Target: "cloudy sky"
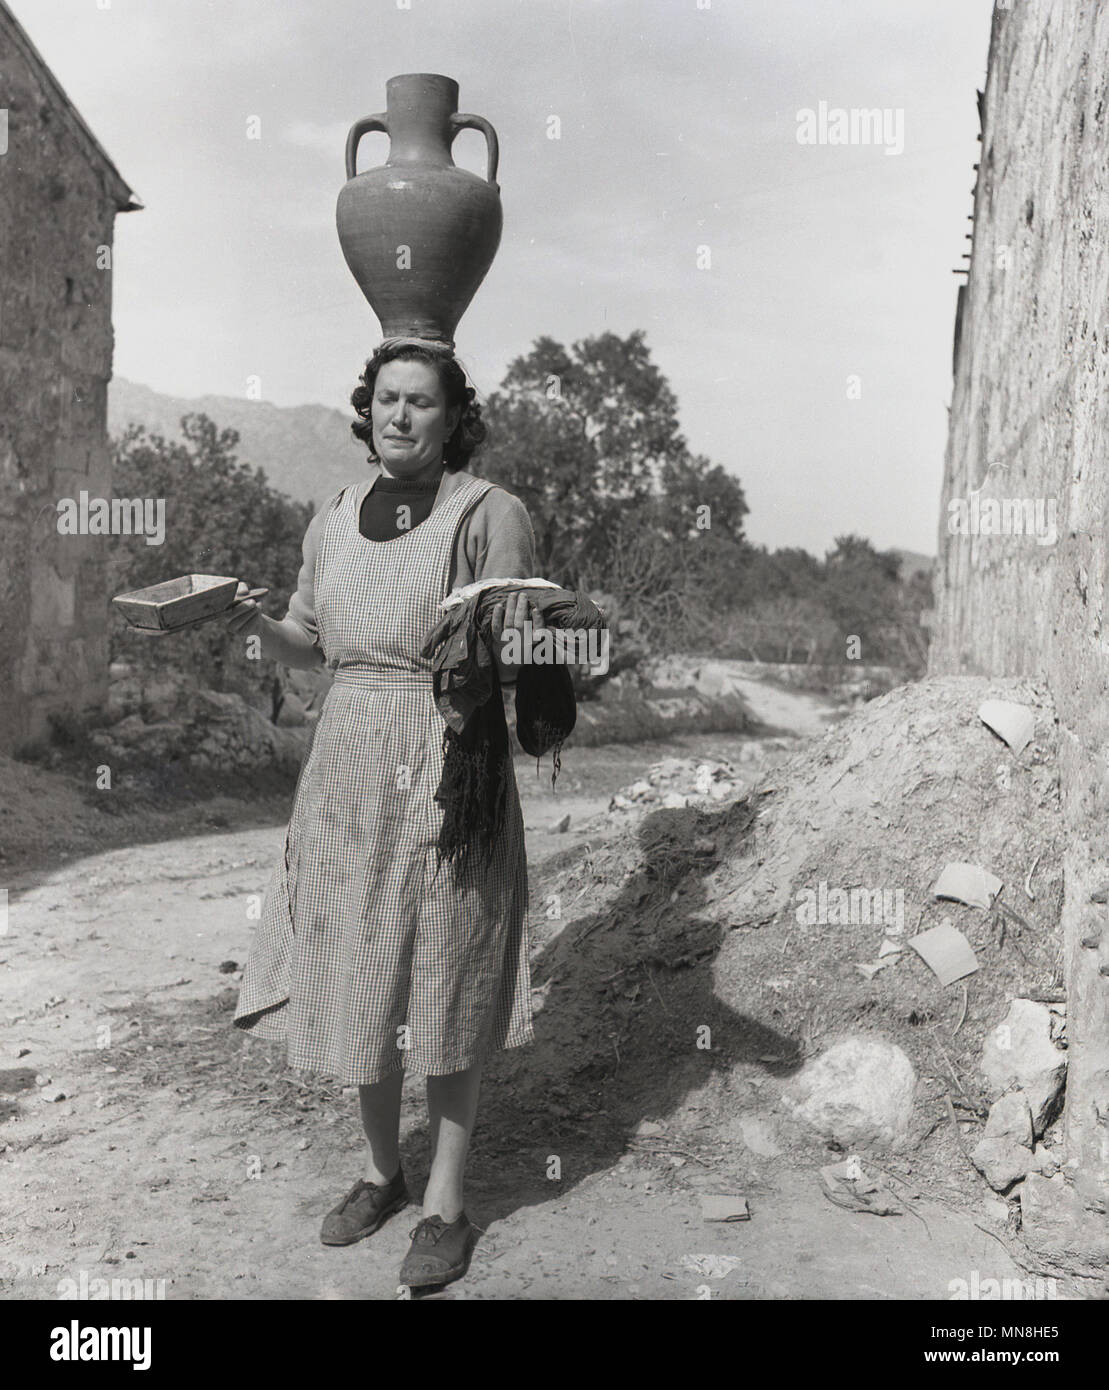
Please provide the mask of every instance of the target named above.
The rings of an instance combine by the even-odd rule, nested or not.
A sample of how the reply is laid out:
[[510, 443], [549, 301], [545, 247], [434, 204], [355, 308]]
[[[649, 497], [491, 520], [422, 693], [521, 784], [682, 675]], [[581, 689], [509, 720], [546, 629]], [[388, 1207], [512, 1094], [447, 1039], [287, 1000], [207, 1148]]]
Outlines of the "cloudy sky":
[[[500, 135], [505, 232], [496, 262], [455, 337], [479, 391], [494, 390], [509, 361], [543, 334], [568, 343], [599, 332], [645, 329], [654, 359], [675, 387], [689, 444], [739, 476], [748, 494], [750, 537], [769, 546], [800, 545], [820, 554], [845, 531], [931, 554], [935, 551], [956, 290], [978, 153], [975, 90], [985, 79], [991, 0], [8, 0], [23, 25], [146, 208], [117, 220], [115, 285], [116, 373], [174, 395], [245, 395], [250, 376], [277, 405], [318, 402], [342, 408], [380, 329], [345, 267], [333, 227], [346, 132], [356, 118], [383, 109], [386, 78], [408, 71], [444, 72], [460, 81], [462, 109], [487, 116]], [[799, 143], [799, 111], [879, 109], [889, 113], [884, 144]], [[454, 148], [459, 165], [484, 173], [483, 137], [463, 131]], [[365, 137], [360, 168], [385, 162], [385, 136]], [[561, 140], [548, 139], [550, 116], [560, 117]]]

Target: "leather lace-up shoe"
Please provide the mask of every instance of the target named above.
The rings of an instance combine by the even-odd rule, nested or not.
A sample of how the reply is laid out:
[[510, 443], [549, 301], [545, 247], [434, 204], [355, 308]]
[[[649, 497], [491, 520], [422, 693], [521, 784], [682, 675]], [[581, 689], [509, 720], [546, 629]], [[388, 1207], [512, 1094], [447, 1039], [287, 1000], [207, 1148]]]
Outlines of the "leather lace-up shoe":
[[412, 1245], [401, 1266], [399, 1282], [410, 1287], [422, 1287], [445, 1284], [461, 1278], [467, 1271], [478, 1236], [478, 1232], [463, 1212], [453, 1223], [446, 1223], [441, 1216], [435, 1215], [422, 1219], [411, 1233]]
[[401, 1168], [388, 1184], [378, 1185], [359, 1180], [350, 1191], [325, 1217], [321, 1229], [321, 1242], [326, 1245], [349, 1245], [371, 1235], [392, 1215], [408, 1204], [410, 1199]]

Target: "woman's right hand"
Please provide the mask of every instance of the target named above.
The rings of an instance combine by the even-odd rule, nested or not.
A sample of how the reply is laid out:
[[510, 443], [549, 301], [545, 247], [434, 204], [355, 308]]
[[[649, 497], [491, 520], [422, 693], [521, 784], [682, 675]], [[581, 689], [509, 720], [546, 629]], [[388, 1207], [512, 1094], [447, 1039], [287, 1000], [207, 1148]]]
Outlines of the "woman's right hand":
[[288, 616], [283, 621], [271, 618], [262, 613], [257, 601], [243, 597], [251, 590], [240, 581], [234, 604], [224, 614], [228, 630], [236, 635], [257, 636], [260, 640], [260, 650], [262, 657], [293, 669], [317, 669], [326, 662], [322, 647]]
[[228, 629], [235, 633], [244, 633], [248, 635], [259, 634], [263, 626], [264, 618], [258, 601], [253, 599], [244, 599], [240, 597], [250, 592], [250, 587], [240, 580], [237, 588], [235, 601], [227, 611], [226, 620]]

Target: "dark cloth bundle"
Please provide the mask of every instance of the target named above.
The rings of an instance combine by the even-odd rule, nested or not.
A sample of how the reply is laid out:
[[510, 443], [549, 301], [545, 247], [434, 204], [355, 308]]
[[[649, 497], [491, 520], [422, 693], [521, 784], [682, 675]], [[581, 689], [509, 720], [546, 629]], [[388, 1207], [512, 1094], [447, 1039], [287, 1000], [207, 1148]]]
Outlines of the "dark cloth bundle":
[[[450, 860], [463, 871], [473, 850], [480, 850], [488, 863], [503, 823], [511, 754], [492, 636], [492, 619], [495, 606], [526, 585], [508, 584], [487, 587], [452, 607], [426, 638], [420, 654], [433, 660], [434, 697], [444, 721], [444, 768], [436, 798], [445, 808], [438, 846], [439, 861]], [[515, 703], [517, 735], [524, 750], [537, 758], [552, 750], [556, 777], [562, 745], [576, 722], [576, 700], [566, 664], [524, 664], [517, 668]], [[527, 591], [548, 627], [574, 630], [607, 628], [606, 615], [588, 599], [569, 589], [541, 588]]]

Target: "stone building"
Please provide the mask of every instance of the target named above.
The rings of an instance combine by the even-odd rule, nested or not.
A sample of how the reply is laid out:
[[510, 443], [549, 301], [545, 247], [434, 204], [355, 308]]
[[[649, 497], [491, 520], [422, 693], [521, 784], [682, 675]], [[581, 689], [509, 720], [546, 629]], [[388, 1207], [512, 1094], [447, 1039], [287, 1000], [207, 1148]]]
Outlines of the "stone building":
[[141, 206], [7, 6], [0, 0], [0, 599], [0, 752], [13, 752], [48, 731], [51, 714], [68, 715], [101, 703], [106, 696], [108, 619], [103, 538], [58, 534], [57, 502], [63, 498], [112, 496], [106, 423], [106, 396], [113, 353], [110, 259], [115, 215]]
[[1074, 1207], [1092, 1256], [1109, 1259], [1109, 1233], [1094, 1218], [1109, 1186], [1109, 906], [1097, 901], [1109, 880], [1109, 311], [1109, 6], [1023, 0], [994, 7], [986, 91], [980, 105], [982, 130], [968, 282], [961, 296], [940, 534], [933, 672], [1046, 675], [1061, 728], [1060, 788], [1071, 841], [1063, 868], [1065, 961], [1069, 1061], [1065, 1120], [1069, 1177], [1051, 1199]]

